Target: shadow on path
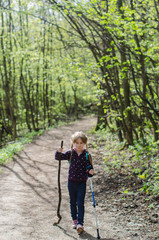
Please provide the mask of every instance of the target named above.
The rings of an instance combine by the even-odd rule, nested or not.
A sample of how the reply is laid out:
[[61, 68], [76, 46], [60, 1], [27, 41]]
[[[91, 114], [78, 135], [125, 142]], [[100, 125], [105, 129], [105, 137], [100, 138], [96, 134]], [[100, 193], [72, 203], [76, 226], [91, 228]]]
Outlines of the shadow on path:
[[6, 168], [16, 175], [17, 178], [19, 179], [31, 188], [40, 198], [52, 205], [52, 202], [50, 201], [46, 198], [41, 195], [36, 189], [37, 186], [36, 186], [25, 180], [18, 174], [20, 173], [18, 173], [9, 167], [7, 166], [5, 166], [4, 165], [2, 166]]
[[[79, 236], [81, 240], [82, 239], [85, 239], [94, 240], [98, 238], [93, 236], [92, 235], [85, 231], [82, 233], [83, 234]], [[104, 240], [114, 240], [116, 239], [108, 238], [102, 238], [102, 237], [99, 239]]]
[[77, 240], [77, 238], [76, 238], [67, 232], [67, 230], [62, 227], [58, 225], [55, 226], [57, 227], [61, 230], [62, 230], [64, 234], [73, 239]]
[[[65, 235], [69, 236], [70, 238], [78, 240], [76, 239], [80, 239], [95, 240], [98, 239], [87, 232], [85, 231], [80, 235], [78, 236], [80, 237], [75, 237], [68, 233], [67, 230], [62, 227], [58, 225], [56, 225], [57, 227], [63, 231]], [[102, 238], [102, 237], [99, 239], [104, 240], [114, 240], [116, 239], [110, 238]]]
[[[16, 171], [10, 167], [6, 165], [2, 165], [0, 166], [7, 169], [11, 172], [20, 180], [26, 185], [30, 187], [36, 194], [38, 196], [43, 200], [51, 205], [52, 205], [52, 201], [49, 200], [49, 195], [48, 193], [48, 197], [43, 196], [40, 189], [44, 189], [43, 190], [42, 192], [46, 193], [52, 192], [56, 190], [49, 186], [51, 185], [41, 181], [34, 176], [32, 172], [31, 174], [29, 170], [28, 172], [25, 167], [16, 159], [14, 157], [14, 163], [16, 163], [22, 169], [25, 174], [22, 173], [18, 171]], [[28, 180], [24, 179], [26, 178], [27, 175], [29, 178]], [[34, 180], [34, 184], [33, 182]]]

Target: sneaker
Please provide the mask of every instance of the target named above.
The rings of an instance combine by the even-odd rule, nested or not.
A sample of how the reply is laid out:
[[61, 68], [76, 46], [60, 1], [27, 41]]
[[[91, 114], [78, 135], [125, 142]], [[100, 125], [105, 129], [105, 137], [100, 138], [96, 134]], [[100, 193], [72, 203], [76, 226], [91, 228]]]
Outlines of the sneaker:
[[77, 227], [77, 220], [73, 220], [73, 226], [72, 224], [73, 229], [76, 229]]
[[80, 224], [77, 225], [77, 230], [78, 234], [80, 234], [84, 231], [84, 227]]

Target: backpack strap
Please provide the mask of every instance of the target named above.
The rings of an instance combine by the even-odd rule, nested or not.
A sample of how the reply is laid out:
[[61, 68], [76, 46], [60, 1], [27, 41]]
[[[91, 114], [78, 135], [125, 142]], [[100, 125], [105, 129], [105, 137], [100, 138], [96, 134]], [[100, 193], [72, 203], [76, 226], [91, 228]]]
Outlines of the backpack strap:
[[[92, 160], [88, 152], [86, 152], [86, 172], [88, 175], [88, 177], [92, 177], [94, 175], [90, 174], [89, 173], [89, 169], [92, 169], [93, 167]], [[89, 157], [89, 161], [91, 165], [88, 165], [87, 167], [87, 161]]]
[[[86, 171], [89, 167], [93, 167], [92, 160], [89, 154], [88, 153], [87, 151], [86, 153]], [[87, 161], [89, 157], [89, 161], [91, 165], [87, 166]]]
[[70, 157], [70, 158], [68, 161], [70, 166], [72, 157], [73, 151], [73, 149], [72, 149]]

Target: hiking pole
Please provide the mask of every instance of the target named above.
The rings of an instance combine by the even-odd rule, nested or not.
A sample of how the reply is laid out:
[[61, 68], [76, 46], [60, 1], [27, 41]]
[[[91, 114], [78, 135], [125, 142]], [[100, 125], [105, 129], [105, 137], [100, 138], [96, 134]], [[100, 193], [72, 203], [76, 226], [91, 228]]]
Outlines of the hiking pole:
[[95, 214], [96, 225], [97, 233], [97, 239], [100, 239], [99, 231], [97, 218], [96, 209], [95, 201], [93, 188], [92, 179], [90, 176], [89, 180], [90, 178], [90, 182], [92, 194], [93, 205]]
[[[62, 197], [61, 190], [60, 179], [61, 165], [61, 153], [59, 158], [58, 173], [58, 187], [59, 199], [57, 211], [58, 221], [53, 224], [54, 225], [55, 225], [59, 224], [62, 218], [62, 216], [60, 214], [60, 209]], [[63, 141], [61, 141], [61, 148], [63, 148]]]

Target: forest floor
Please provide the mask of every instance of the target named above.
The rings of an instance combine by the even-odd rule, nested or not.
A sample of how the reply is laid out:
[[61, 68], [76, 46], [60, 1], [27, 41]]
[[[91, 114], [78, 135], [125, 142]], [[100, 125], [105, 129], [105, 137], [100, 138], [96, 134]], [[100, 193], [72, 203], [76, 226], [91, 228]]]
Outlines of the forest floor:
[[[96, 125], [96, 118], [83, 118], [73, 123], [47, 131], [43, 135], [38, 137], [31, 144], [26, 144], [23, 150], [14, 156], [13, 161], [1, 167], [2, 171], [0, 178], [0, 240], [59, 240], [84, 239], [92, 240], [97, 238], [94, 211], [89, 181], [88, 179], [87, 190], [85, 205], [85, 231], [80, 237], [72, 227], [72, 222], [70, 216], [69, 201], [67, 187], [67, 181], [68, 161], [62, 161], [61, 176], [62, 200], [60, 212], [62, 216], [61, 222], [56, 227], [52, 224], [58, 220], [56, 213], [58, 202], [57, 175], [58, 171], [58, 161], [54, 161], [54, 155], [62, 139], [64, 142], [64, 151], [70, 148], [70, 136], [76, 131], [81, 130], [86, 132]], [[159, 210], [159, 205], [157, 201], [153, 203], [157, 207], [150, 209], [146, 204], [144, 195], [124, 195], [122, 189], [123, 184], [129, 184], [124, 176], [119, 174], [115, 179], [104, 171], [104, 164], [102, 159], [102, 155], [104, 151], [104, 143], [94, 150], [89, 140], [89, 150], [93, 157], [95, 173], [93, 180], [94, 190], [100, 235], [102, 240], [155, 240], [159, 239], [159, 225], [157, 209]], [[89, 133], [88, 136], [95, 141], [95, 137]]]

